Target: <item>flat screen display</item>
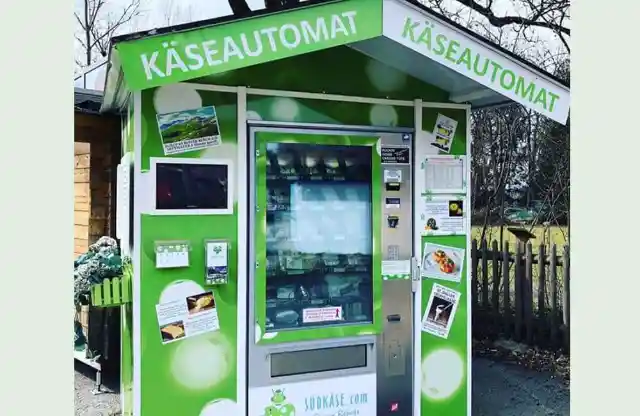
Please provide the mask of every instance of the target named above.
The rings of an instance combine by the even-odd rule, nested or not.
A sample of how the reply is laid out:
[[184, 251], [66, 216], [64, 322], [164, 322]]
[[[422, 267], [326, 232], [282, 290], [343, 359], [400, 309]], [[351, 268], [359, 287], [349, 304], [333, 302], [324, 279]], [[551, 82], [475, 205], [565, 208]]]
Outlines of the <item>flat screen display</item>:
[[155, 206], [156, 210], [222, 210], [228, 208], [228, 191], [229, 167], [225, 164], [199, 164], [177, 163], [158, 163], [155, 165], [156, 185]]

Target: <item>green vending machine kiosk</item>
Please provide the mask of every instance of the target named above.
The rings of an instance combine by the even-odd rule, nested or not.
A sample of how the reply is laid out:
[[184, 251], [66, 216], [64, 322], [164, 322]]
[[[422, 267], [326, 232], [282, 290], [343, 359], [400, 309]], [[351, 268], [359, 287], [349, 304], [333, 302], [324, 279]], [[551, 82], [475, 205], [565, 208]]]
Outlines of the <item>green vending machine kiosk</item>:
[[569, 89], [551, 76], [411, 0], [330, 0], [303, 2], [295, 7], [227, 17], [117, 37], [111, 46], [102, 111], [122, 115], [122, 159], [117, 228], [123, 252], [131, 256], [131, 269], [125, 280], [131, 300], [111, 307], [122, 307], [122, 404], [124, 416], [242, 416], [463, 416], [471, 414], [471, 348], [470, 197], [471, 109], [516, 102], [564, 124], [568, 116]]

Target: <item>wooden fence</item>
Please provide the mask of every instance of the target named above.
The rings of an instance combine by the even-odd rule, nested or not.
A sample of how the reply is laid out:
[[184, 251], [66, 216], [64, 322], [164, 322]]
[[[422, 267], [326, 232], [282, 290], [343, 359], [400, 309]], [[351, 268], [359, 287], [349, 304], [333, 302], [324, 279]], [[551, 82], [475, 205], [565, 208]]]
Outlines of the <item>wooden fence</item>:
[[512, 253], [506, 241], [500, 249], [497, 241], [493, 241], [490, 248], [486, 241], [472, 240], [471, 256], [472, 262], [472, 283], [473, 333], [476, 338], [487, 338], [508, 337], [516, 341], [547, 348], [569, 350], [570, 304], [570, 266], [569, 246], [557, 247], [555, 243], [549, 248], [545, 245], [540, 245], [534, 249], [531, 243], [517, 243]]

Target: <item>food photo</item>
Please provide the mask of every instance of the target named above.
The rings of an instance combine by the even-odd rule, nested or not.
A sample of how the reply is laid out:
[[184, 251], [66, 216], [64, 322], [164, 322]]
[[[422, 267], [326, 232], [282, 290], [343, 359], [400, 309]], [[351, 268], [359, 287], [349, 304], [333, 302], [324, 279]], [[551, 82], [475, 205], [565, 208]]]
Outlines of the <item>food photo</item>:
[[439, 245], [430, 243], [425, 243], [421, 272], [423, 277], [459, 282], [460, 281], [464, 260], [464, 249], [460, 248]]

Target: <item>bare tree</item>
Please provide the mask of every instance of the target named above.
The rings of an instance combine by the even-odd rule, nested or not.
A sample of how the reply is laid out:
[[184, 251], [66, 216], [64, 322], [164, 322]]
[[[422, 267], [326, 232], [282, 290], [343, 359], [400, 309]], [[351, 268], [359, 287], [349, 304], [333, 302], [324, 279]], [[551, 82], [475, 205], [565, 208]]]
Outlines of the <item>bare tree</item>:
[[[569, 129], [517, 104], [501, 108], [472, 111], [472, 133], [474, 137], [472, 159], [472, 203], [474, 224], [481, 226], [480, 238], [497, 238], [502, 245], [505, 224], [517, 218], [513, 213], [525, 207], [533, 217], [526, 216], [530, 228], [543, 223], [562, 231], [562, 226], [569, 226]], [[570, 53], [569, 44], [569, 0], [420, 0], [428, 7], [543, 68], [568, 82]], [[555, 35], [559, 41], [555, 49], [549, 40]], [[498, 226], [496, 237], [489, 235], [495, 230], [494, 225]], [[545, 36], [545, 30], [553, 36]]]
[[[525, 32], [535, 29], [551, 30], [563, 44], [567, 51], [570, 52], [569, 39], [571, 32], [568, 26], [570, 19], [570, 0], [510, 0], [512, 10], [507, 13], [498, 12], [497, 8], [504, 8], [506, 2], [498, 2], [494, 0], [421, 0], [422, 3], [448, 17], [458, 20], [465, 10], [470, 10], [483, 17], [492, 28], [499, 28], [510, 27], [517, 32]], [[461, 7], [455, 7], [456, 3]]]
[[80, 53], [76, 60], [76, 65], [79, 69], [93, 64], [101, 57], [107, 57], [110, 40], [120, 29], [141, 14], [140, 0], [132, 0], [123, 8], [119, 8], [117, 12], [110, 12], [108, 9], [108, 0], [81, 0], [81, 7], [74, 14], [77, 24], [77, 29], [75, 37], [76, 42], [80, 49]]
[[164, 22], [166, 26], [170, 26], [184, 23], [189, 22], [193, 20], [193, 9], [191, 5], [187, 5], [184, 9], [180, 3], [173, 0], [169, 0], [164, 15]]

